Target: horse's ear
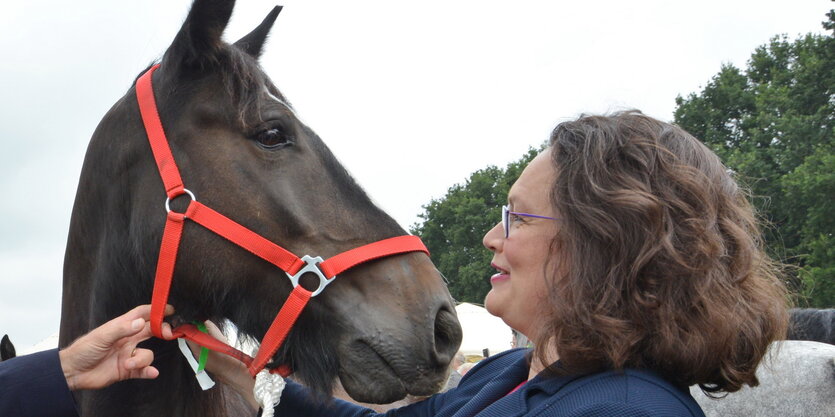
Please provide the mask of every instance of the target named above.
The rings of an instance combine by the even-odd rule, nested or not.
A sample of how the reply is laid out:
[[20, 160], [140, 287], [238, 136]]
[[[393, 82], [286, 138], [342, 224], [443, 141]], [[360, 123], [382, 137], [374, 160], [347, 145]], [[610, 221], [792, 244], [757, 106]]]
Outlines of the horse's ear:
[[273, 9], [262, 22], [262, 23], [251, 32], [236, 42], [235, 41], [234, 45], [250, 55], [257, 58], [261, 55], [262, 49], [268, 35], [278, 15], [282, 9], [282, 6], [276, 6]]
[[203, 67], [217, 61], [219, 54], [223, 47], [222, 35], [230, 19], [234, 6], [235, 0], [194, 0], [188, 15], [186, 19], [171, 45], [166, 52], [162, 63], [171, 63], [193, 67]]
[[1, 361], [13, 358], [17, 355], [14, 347], [7, 335], [4, 335], [0, 343], [0, 361]]

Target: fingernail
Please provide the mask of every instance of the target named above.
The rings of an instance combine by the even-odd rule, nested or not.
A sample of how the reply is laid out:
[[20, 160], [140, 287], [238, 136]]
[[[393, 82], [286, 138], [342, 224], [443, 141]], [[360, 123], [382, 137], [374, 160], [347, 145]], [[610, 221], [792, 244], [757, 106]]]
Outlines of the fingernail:
[[140, 319], [135, 319], [131, 324], [131, 328], [135, 331], [139, 330], [143, 327], [145, 323], [144, 319], [138, 318]]

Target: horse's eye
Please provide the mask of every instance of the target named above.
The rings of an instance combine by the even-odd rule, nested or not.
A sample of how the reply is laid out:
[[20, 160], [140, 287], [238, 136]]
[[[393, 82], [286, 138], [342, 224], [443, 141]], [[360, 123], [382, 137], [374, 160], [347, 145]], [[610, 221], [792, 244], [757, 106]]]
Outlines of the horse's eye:
[[262, 147], [266, 149], [275, 149], [287, 146], [292, 145], [292, 138], [281, 129], [279, 128], [270, 128], [257, 133], [254, 139]]

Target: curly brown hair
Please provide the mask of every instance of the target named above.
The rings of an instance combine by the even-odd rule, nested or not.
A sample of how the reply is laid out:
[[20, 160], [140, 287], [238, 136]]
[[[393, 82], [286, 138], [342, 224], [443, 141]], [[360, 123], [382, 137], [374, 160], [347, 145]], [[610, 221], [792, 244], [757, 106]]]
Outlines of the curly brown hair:
[[561, 219], [547, 267], [557, 279], [550, 283], [549, 300], [552, 312], [538, 338], [535, 354], [544, 363], [549, 363], [547, 352], [556, 349], [561, 361], [548, 369], [548, 373], [591, 372], [604, 369], [649, 368], [681, 387], [697, 384], [707, 393], [739, 391], [743, 384], [758, 386], [755, 371], [771, 342], [784, 337], [788, 321], [788, 296], [777, 266], [764, 252], [757, 220], [747, 196], [718, 157], [698, 140], [680, 128], [631, 110], [608, 116], [585, 116], [556, 126], [551, 137], [551, 159], [558, 172], [549, 199]]

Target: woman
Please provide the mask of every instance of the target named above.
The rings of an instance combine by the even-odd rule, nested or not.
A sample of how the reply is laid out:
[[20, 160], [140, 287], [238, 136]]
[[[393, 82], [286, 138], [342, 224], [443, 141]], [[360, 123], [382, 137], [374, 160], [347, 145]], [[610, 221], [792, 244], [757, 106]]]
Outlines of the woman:
[[[457, 388], [387, 413], [398, 416], [582, 416], [703, 416], [687, 387], [698, 383], [707, 393], [730, 392], [758, 384], [755, 371], [770, 343], [784, 336], [788, 320], [786, 292], [762, 247], [754, 214], [745, 196], [717, 156], [692, 136], [676, 127], [633, 111], [608, 116], [587, 116], [556, 126], [548, 149], [533, 160], [510, 190], [502, 220], [484, 236], [483, 243], [493, 254], [492, 288], [485, 300], [486, 309], [535, 342], [533, 349], [515, 349], [487, 358], [465, 376]], [[339, 400], [324, 405], [310, 399], [304, 387], [290, 382], [275, 410], [276, 415], [373, 415], [372, 411]], [[218, 358], [208, 364], [251, 399], [252, 382], [240, 365]]]

